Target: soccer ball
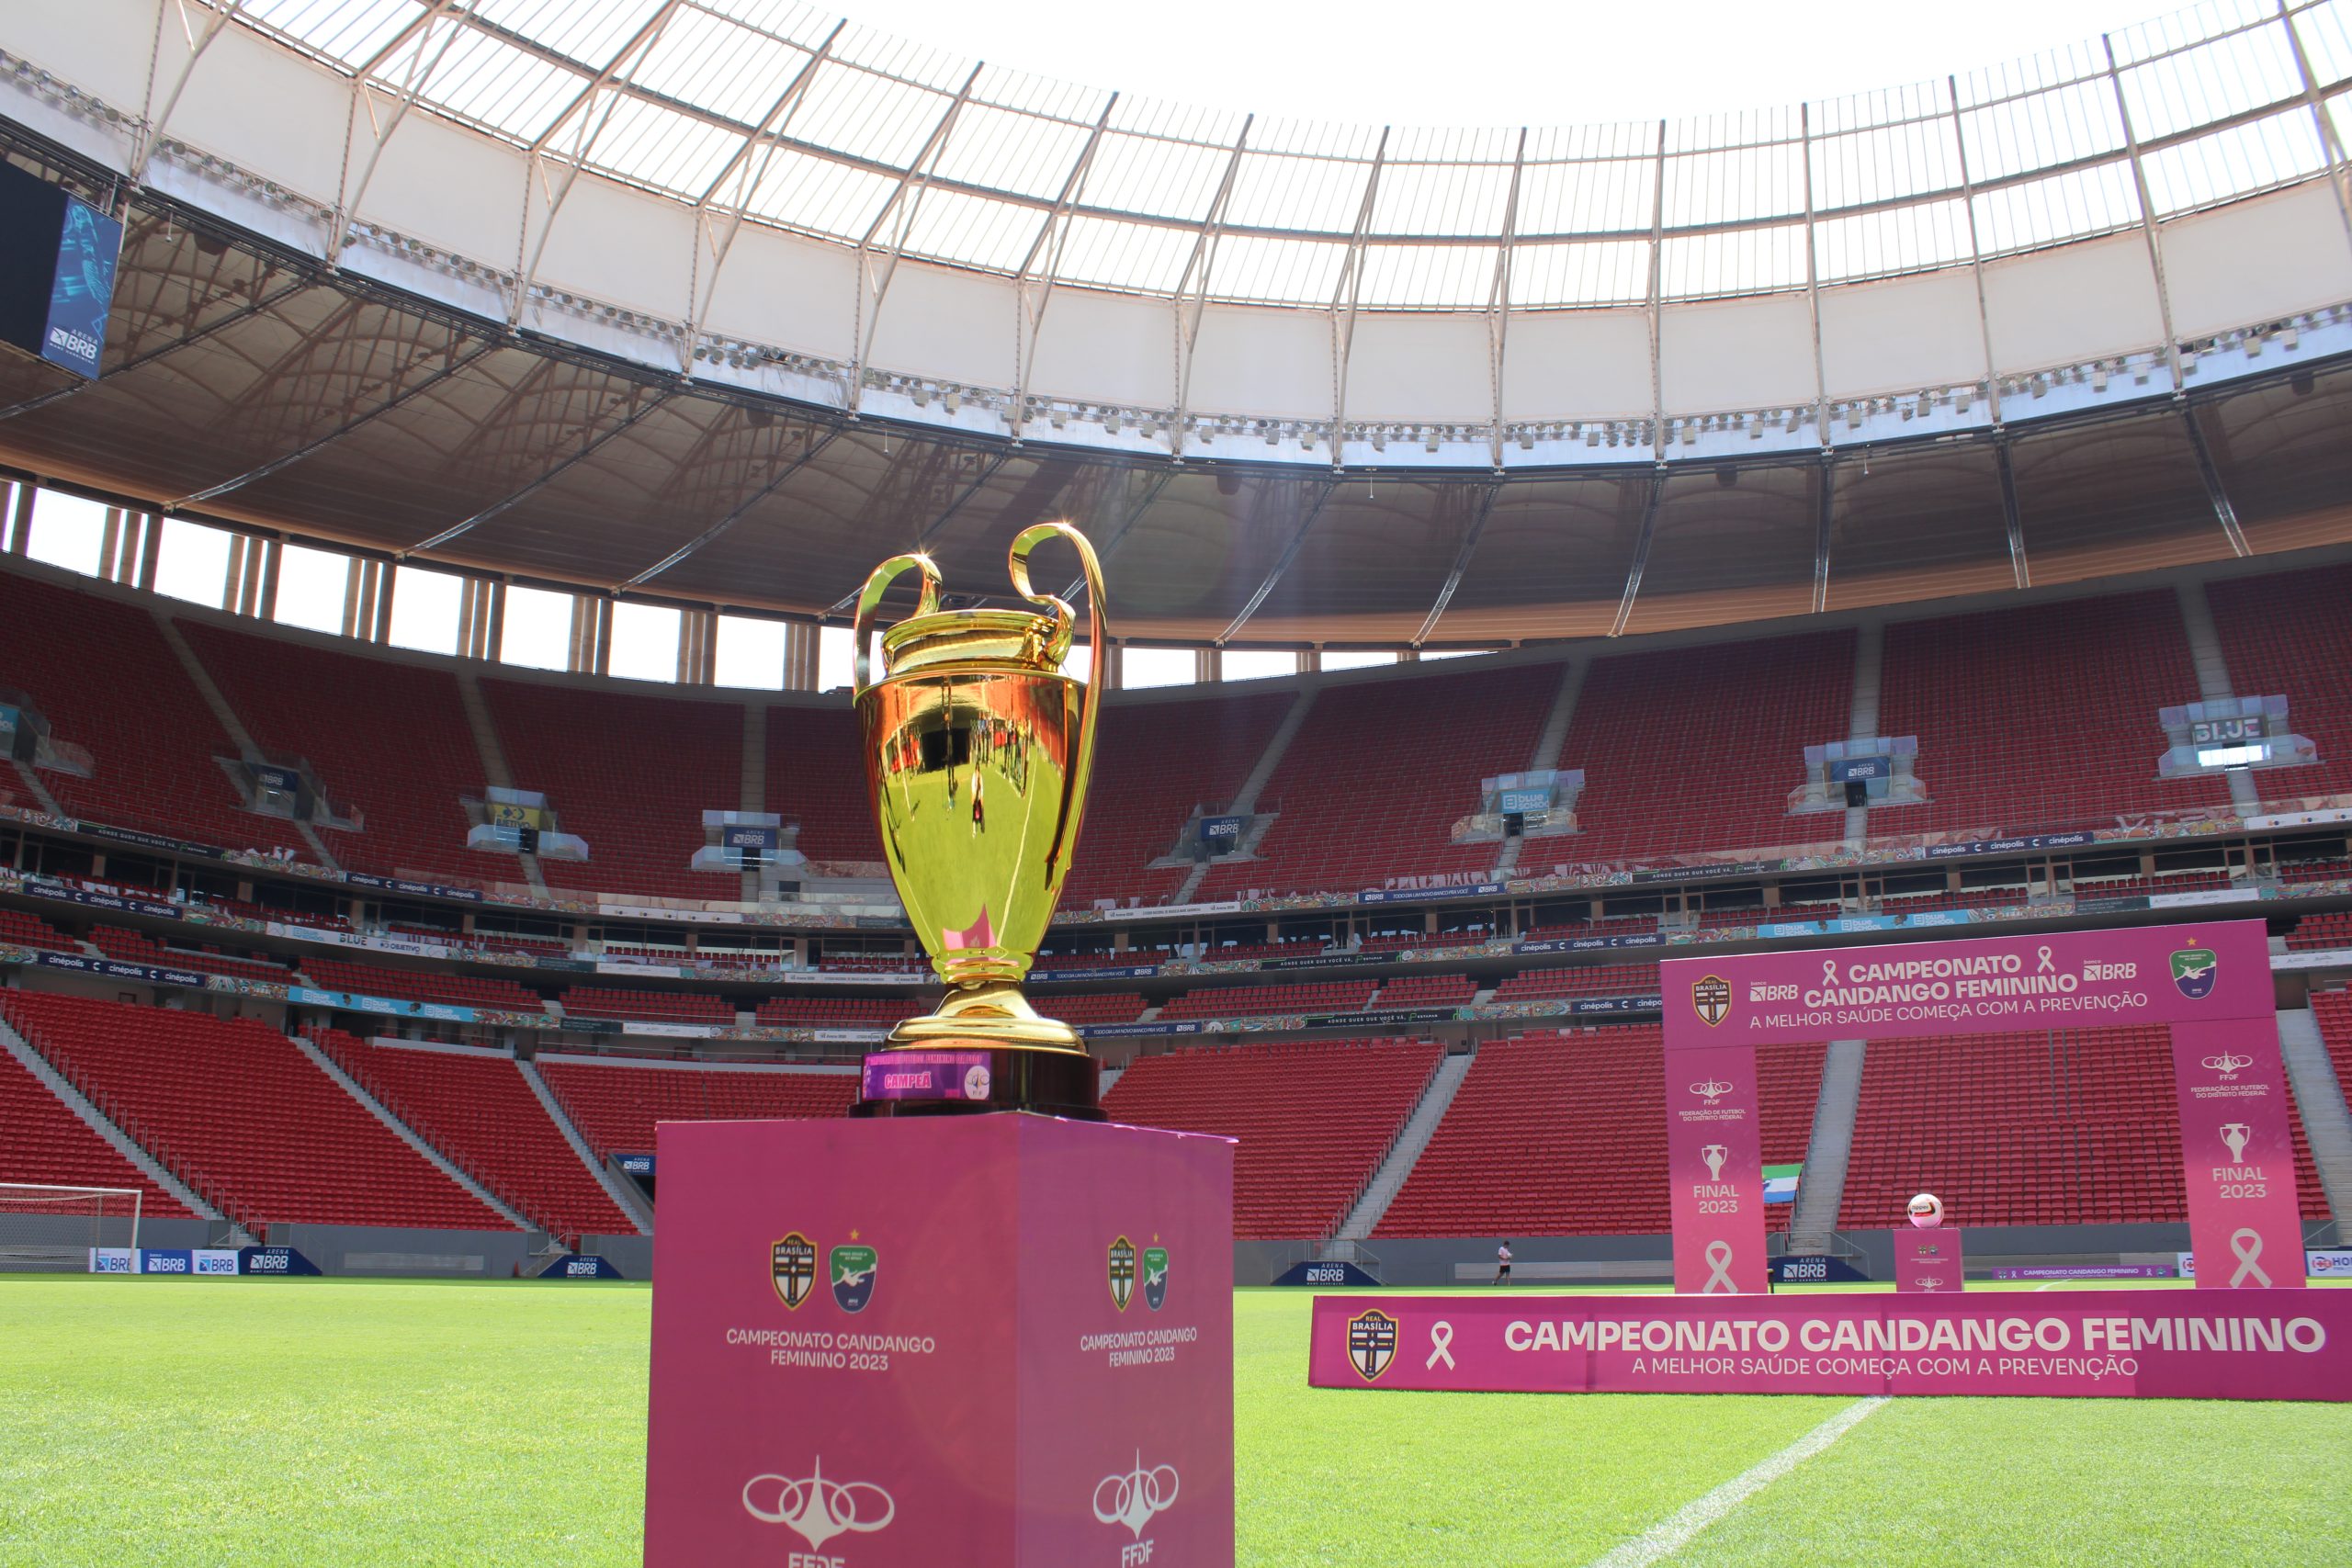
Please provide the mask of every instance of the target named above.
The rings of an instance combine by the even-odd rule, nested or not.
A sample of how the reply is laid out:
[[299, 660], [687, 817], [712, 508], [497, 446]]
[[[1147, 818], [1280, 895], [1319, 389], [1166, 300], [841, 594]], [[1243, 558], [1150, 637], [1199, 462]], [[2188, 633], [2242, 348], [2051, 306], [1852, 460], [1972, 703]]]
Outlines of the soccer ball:
[[1917, 1227], [1927, 1228], [1940, 1225], [1943, 1216], [1943, 1206], [1939, 1199], [1932, 1194], [1923, 1192], [1913, 1197], [1906, 1205], [1906, 1211], [1911, 1224]]

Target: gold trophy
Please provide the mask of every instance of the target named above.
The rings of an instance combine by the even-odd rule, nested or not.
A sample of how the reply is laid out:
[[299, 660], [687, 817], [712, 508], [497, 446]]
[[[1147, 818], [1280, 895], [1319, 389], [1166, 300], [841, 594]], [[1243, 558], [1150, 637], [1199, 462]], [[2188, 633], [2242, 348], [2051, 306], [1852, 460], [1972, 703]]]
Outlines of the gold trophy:
[[[1020, 1109], [1096, 1119], [1097, 1067], [1072, 1027], [1036, 1013], [1020, 990], [1054, 911], [1073, 855], [1091, 774], [1104, 657], [1103, 588], [1098, 558], [1082, 534], [1060, 522], [1025, 528], [1012, 542], [1008, 559], [1013, 590], [1049, 614], [988, 608], [939, 612], [939, 572], [925, 554], [897, 555], [876, 568], [858, 596], [854, 622], [854, 690], [869, 792], [893, 885], [947, 993], [935, 1013], [902, 1021], [866, 1063], [859, 1115]], [[1058, 536], [1079, 552], [1088, 590], [1090, 682], [1062, 674], [1077, 620], [1067, 602], [1033, 591], [1027, 560], [1036, 544]], [[886, 674], [874, 679], [869, 645], [876, 612], [888, 586], [908, 570], [921, 574], [917, 611], [881, 635]]]

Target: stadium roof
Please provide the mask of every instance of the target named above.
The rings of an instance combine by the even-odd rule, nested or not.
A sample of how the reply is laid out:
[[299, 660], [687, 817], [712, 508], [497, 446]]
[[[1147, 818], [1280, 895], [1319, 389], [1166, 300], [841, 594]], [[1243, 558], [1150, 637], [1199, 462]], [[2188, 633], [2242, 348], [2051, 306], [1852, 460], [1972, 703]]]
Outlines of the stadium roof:
[[2211, 12], [1939, 87], [1690, 125], [1475, 133], [1270, 126], [1029, 82], [775, 6], [276, 0], [218, 7], [115, 0], [150, 20], [96, 30], [63, 11], [27, 14], [0, 43], [0, 129], [13, 158], [129, 206], [130, 222], [103, 381], [0, 361], [0, 464], [138, 505], [466, 570], [725, 607], [832, 615], [880, 555], [918, 543], [942, 556], [952, 589], [999, 590], [1003, 540], [1032, 519], [1069, 514], [1107, 545], [1124, 631], [1177, 642], [1465, 645], [1784, 615], [2342, 541], [2352, 485], [2352, 205], [2339, 128], [2352, 118], [2352, 39], [2344, 0]]

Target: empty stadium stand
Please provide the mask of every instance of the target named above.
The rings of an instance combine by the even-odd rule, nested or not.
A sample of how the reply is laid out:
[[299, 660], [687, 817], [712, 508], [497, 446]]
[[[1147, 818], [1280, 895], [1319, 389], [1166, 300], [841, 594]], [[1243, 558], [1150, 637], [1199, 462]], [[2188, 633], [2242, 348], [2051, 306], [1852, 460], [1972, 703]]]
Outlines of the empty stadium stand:
[[0, 1014], [106, 1115], [193, 1190], [249, 1228], [277, 1222], [512, 1230], [508, 1223], [406, 1145], [282, 1034], [261, 1022], [45, 993], [0, 991]]
[[2020, 606], [1936, 620], [1897, 622], [1886, 627], [1879, 732], [1918, 738], [1917, 772], [1930, 795], [1927, 804], [1871, 812], [1872, 834], [1985, 829], [2009, 834], [2112, 822], [2119, 814], [2221, 806], [2230, 798], [2220, 777], [2159, 780], [2155, 766], [2167, 743], [2157, 716], [2161, 707], [2198, 701], [2200, 694], [2177, 604], [2170, 592], [2144, 592], [2064, 604]]
[[293, 971], [279, 964], [167, 945], [135, 931], [100, 925], [90, 933], [93, 943], [108, 958], [154, 966], [169, 966], [281, 985], [294, 982]]
[[1335, 685], [1321, 691], [1258, 801], [1260, 810], [1280, 812], [1261, 844], [1261, 860], [1225, 863], [1211, 871], [1195, 895], [1202, 899], [1227, 898], [1251, 887], [1281, 891], [1356, 890], [1399, 876], [1452, 874], [1473, 880], [1493, 867], [1499, 845], [1451, 842], [1452, 824], [1477, 808], [1481, 779], [1525, 770], [1563, 676], [1559, 665], [1538, 666]]
[[541, 1226], [574, 1245], [582, 1235], [630, 1235], [636, 1228], [575, 1153], [508, 1055], [456, 1048], [427, 1049], [366, 1041], [334, 1029], [317, 1029], [310, 1038], [388, 1110], [490, 1191]]
[[0, 685], [23, 689], [51, 722], [55, 739], [88, 749], [95, 764], [90, 779], [43, 769], [40, 781], [67, 811], [99, 822], [232, 848], [289, 849], [313, 858], [299, 834], [282, 819], [243, 811], [237, 792], [215, 759], [237, 754], [153, 617], [142, 609], [11, 572], [0, 572], [0, 625], [8, 634], [0, 651]]
[[545, 1012], [544, 999], [509, 979], [423, 970], [386, 968], [332, 958], [305, 956], [301, 971], [322, 988], [390, 998], [529, 1013]]
[[283, 641], [183, 618], [177, 625], [258, 747], [270, 754], [308, 758], [332, 801], [359, 812], [364, 832], [323, 832], [330, 850], [344, 865], [384, 874], [402, 874], [462, 884], [485, 880], [520, 880], [520, 870], [508, 859], [470, 852], [464, 844], [469, 824], [459, 797], [479, 796], [485, 783], [483, 765], [466, 719], [457, 679], [450, 670]]
[[[6, 1129], [6, 1147], [0, 1147], [0, 1180], [19, 1183], [130, 1189], [141, 1192], [141, 1218], [193, 1218], [193, 1214], [51, 1092], [48, 1087], [11, 1055], [0, 1051], [0, 1129]], [[0, 1002], [0, 1014], [9, 1013], [6, 1002]]]
[[1234, 1137], [1238, 1141], [1235, 1167], [1235, 1235], [1241, 1239], [1320, 1238], [1333, 1233], [1395, 1141], [1444, 1055], [1442, 1046], [1430, 1042], [1341, 1041], [1184, 1050], [1137, 1059], [1103, 1096], [1103, 1111], [1114, 1122]]
[[858, 718], [837, 693], [833, 704], [824, 707], [769, 706], [765, 714], [765, 809], [799, 827], [797, 846], [813, 863], [872, 863], [879, 870], [883, 852], [865, 792]]
[[0, 943], [12, 944], [38, 951], [72, 952], [78, 951], [78, 943], [38, 917], [10, 909], [0, 909]]
[[2301, 571], [2214, 582], [2206, 589], [2234, 693], [2243, 696], [2287, 695], [2291, 729], [2316, 741], [2319, 761], [2310, 766], [2254, 770], [2249, 773], [2261, 798], [2275, 800], [2352, 791], [2352, 691], [2344, 673], [2352, 670], [2352, 566], [2337, 565]]
[[1659, 966], [1654, 962], [1645, 964], [1563, 966], [1528, 970], [1503, 979], [1495, 987], [1494, 998], [1497, 1002], [1584, 996], [1629, 996], [1659, 994]]
[[1164, 1020], [1203, 1019], [1295, 1013], [1309, 1014], [1349, 1014], [1363, 1011], [1370, 1003], [1375, 989], [1370, 981], [1335, 981], [1320, 983], [1253, 987], [1201, 987], [1186, 992], [1162, 1006], [1159, 1016]]
[[572, 987], [558, 997], [567, 1015], [588, 1017], [688, 1023], [733, 1024], [736, 1010], [720, 998], [703, 994], [648, 991], [607, 987]]
[[932, 998], [920, 998], [797, 996], [771, 998], [762, 1001], [755, 1010], [756, 1021], [762, 1025], [831, 1026], [887, 1025], [931, 1010]]
[[542, 1056], [536, 1066], [582, 1137], [600, 1158], [611, 1154], [654, 1152], [656, 1124], [662, 1121], [724, 1121], [824, 1118], [846, 1115], [859, 1083], [854, 1073], [781, 1069], [759, 1070], [675, 1066]]
[[2161, 1027], [2139, 1026], [1967, 1037], [1873, 1041], [1868, 1047], [1839, 1220], [1846, 1228], [1895, 1224], [1909, 1196], [1925, 1190], [1943, 1199], [1950, 1222], [1961, 1225], [2137, 1223], [2184, 1220], [2187, 1210], [2168, 1032]]
[[1184, 866], [1150, 871], [1148, 863], [1173, 850], [1179, 830], [1196, 807], [1214, 814], [1229, 806], [1296, 698], [1291, 692], [1269, 692], [1106, 708], [1097, 743], [1094, 782], [1074, 864], [1063, 891], [1064, 907], [1083, 908], [1098, 900], [1142, 897], [1145, 902], [1162, 901], [1176, 891], [1189, 872]]
[[737, 875], [689, 871], [688, 861], [705, 844], [704, 810], [739, 810], [744, 709], [735, 701], [707, 701], [486, 678], [481, 687], [496, 724], [515, 788], [545, 793], [564, 831], [587, 840], [591, 858], [584, 862], [543, 858], [540, 868], [549, 886], [691, 900], [738, 897], [741, 887]]

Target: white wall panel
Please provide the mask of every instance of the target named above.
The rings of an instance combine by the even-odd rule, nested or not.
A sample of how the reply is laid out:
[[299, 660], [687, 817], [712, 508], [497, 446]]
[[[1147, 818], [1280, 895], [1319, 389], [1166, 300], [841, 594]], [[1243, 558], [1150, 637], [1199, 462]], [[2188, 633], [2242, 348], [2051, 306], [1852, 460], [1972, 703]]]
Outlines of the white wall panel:
[[1018, 310], [1010, 279], [913, 262], [901, 262], [882, 305], [867, 361], [872, 367], [908, 372], [992, 389], [1009, 389], [1013, 385]]
[[[327, 205], [334, 206], [339, 190], [350, 101], [349, 81], [233, 25], [226, 27], [196, 65], [164, 134], [211, 152]], [[167, 24], [165, 59], [185, 49], [185, 38]], [[159, 95], [170, 76], [158, 72]]]
[[1332, 317], [1323, 310], [1211, 307], [1204, 311], [1195, 345], [1189, 400], [1193, 412], [1328, 420], [1333, 416]]
[[[853, 321], [856, 290], [854, 253], [842, 246], [801, 240], [747, 224], [738, 233], [707, 310], [704, 327], [713, 333], [846, 362], [854, 354]], [[703, 259], [707, 280], [710, 259]]]
[[1666, 307], [1660, 319], [1660, 367], [1663, 411], [1668, 414], [1734, 411], [1810, 403], [1815, 395], [1811, 313], [1803, 296], [1779, 296]]
[[[476, 262], [511, 272], [515, 267], [527, 161], [524, 152], [429, 114], [414, 111], [404, 117], [383, 149], [360, 200], [357, 216]], [[366, 164], [368, 142], [355, 143], [352, 178], [356, 185]]]
[[2032, 370], [2151, 347], [2163, 340], [2162, 319], [2143, 238], [2137, 232], [2062, 247], [1988, 264], [1985, 268], [1986, 313], [1996, 371]]
[[1154, 408], [1173, 407], [1175, 314], [1170, 304], [1064, 286], [1052, 292], [1042, 323], [1028, 387], [1033, 393]]
[[[137, 118], [144, 109], [152, 48], [156, 37], [158, 0], [0, 0], [0, 36], [7, 51], [98, 97], [111, 107]], [[183, 37], [167, 31], [164, 72], [158, 73], [159, 90], [174, 77], [188, 51]]]
[[1648, 417], [1652, 402], [1647, 316], [1643, 310], [1618, 309], [1515, 313], [1508, 324], [1504, 368], [1503, 407], [1506, 419]]
[[1349, 360], [1346, 412], [1350, 420], [1407, 420], [1487, 421], [1494, 416], [1487, 329], [1484, 316], [1464, 313], [1360, 313], [1356, 320]]
[[[537, 283], [604, 302], [671, 319], [682, 319], [688, 311], [694, 240], [692, 210], [676, 201], [651, 196], [594, 175], [580, 175], [557, 214], [536, 275]], [[534, 183], [534, 207], [544, 200]]]
[[1824, 288], [1819, 298], [1826, 396], [1834, 399], [1975, 382], [1987, 374], [1974, 279], [1965, 269], [1928, 274], [1881, 282]]
[[2273, 196], [2175, 220], [2159, 230], [2176, 330], [2185, 337], [2248, 325], [2352, 299], [2352, 247], [2347, 245], [2342, 212], [2324, 180]]

